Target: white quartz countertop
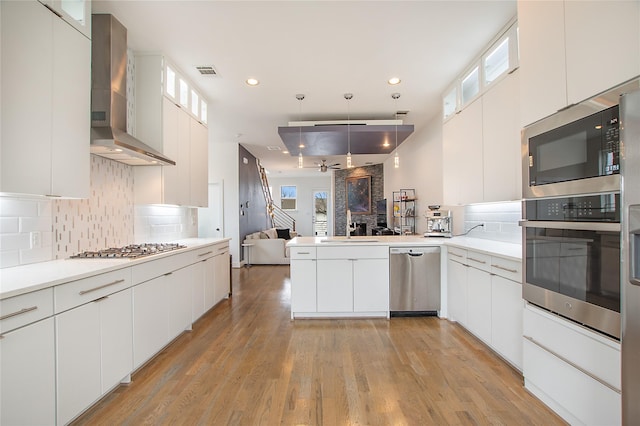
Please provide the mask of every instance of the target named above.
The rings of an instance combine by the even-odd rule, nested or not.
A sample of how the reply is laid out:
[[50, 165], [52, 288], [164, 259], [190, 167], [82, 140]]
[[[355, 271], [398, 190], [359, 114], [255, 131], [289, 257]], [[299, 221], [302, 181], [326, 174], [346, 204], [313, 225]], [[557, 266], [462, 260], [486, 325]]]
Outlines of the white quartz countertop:
[[134, 259], [62, 259], [25, 265], [9, 268], [0, 269], [0, 300], [29, 292], [46, 288], [122, 268], [131, 266], [196, 249], [205, 246], [227, 241], [231, 238], [191, 238], [169, 242], [174, 243], [179, 243], [188, 247], [158, 254]]
[[384, 245], [389, 247], [418, 246], [452, 246], [486, 253], [491, 255], [495, 255], [520, 261], [522, 258], [522, 246], [518, 244], [503, 242], [477, 238], [463, 237], [443, 238], [415, 236], [356, 236], [349, 238], [343, 236], [341, 237], [296, 237], [288, 242], [287, 246], [291, 247], [302, 246], [332, 246], [355, 245]]

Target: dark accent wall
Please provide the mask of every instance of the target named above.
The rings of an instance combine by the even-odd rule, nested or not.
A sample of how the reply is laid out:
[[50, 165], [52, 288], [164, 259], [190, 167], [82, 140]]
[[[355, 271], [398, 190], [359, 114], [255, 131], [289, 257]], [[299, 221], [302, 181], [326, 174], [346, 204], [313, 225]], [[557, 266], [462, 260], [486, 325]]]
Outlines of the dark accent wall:
[[[266, 201], [262, 191], [262, 187], [255, 157], [251, 154], [243, 147], [239, 145], [238, 165], [239, 175], [239, 203], [238, 207], [239, 221], [239, 233], [240, 241], [244, 241], [245, 236], [251, 233], [263, 230], [272, 227], [266, 211]], [[241, 260], [244, 256], [241, 253]]]
[[334, 235], [338, 236], [342, 236], [346, 235], [346, 179], [350, 177], [371, 176], [371, 214], [352, 214], [352, 221], [359, 223], [366, 223], [367, 235], [371, 235], [371, 230], [377, 226], [377, 215], [376, 202], [380, 200], [384, 199], [384, 168], [381, 163], [376, 165], [360, 167], [349, 169], [336, 170], [334, 174], [335, 183], [334, 206]]

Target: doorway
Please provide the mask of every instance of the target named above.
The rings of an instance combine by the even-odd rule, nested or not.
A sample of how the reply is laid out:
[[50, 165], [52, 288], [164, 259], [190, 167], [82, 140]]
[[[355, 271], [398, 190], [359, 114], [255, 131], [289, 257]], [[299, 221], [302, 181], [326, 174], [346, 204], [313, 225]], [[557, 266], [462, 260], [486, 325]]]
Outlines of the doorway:
[[313, 232], [314, 236], [327, 236], [328, 222], [328, 190], [319, 190], [313, 192], [313, 204], [314, 208], [312, 220], [313, 220]]
[[208, 186], [208, 208], [198, 208], [198, 236], [202, 238], [221, 238], [224, 236], [223, 219], [223, 196], [222, 183], [219, 182], [215, 183], [210, 183]]

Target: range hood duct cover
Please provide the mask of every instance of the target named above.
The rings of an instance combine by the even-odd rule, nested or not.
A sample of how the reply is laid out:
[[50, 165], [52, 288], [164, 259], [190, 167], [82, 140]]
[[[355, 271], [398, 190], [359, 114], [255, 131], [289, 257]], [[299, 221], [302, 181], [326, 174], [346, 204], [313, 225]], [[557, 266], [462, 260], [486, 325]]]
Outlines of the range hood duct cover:
[[175, 162], [126, 132], [127, 124], [126, 84], [127, 74], [127, 30], [114, 16], [107, 14], [93, 14], [92, 19], [92, 80], [91, 103], [91, 153], [131, 165], [175, 165]]

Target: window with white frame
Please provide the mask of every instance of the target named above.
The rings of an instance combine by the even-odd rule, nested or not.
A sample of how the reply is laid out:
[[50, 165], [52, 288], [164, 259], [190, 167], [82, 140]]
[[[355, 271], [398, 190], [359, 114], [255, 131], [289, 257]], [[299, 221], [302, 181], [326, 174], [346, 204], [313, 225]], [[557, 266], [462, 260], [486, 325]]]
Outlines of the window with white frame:
[[447, 120], [457, 112], [461, 110], [471, 101], [483, 93], [494, 82], [504, 75], [511, 72], [517, 68], [519, 63], [518, 34], [517, 22], [513, 21], [504, 29], [484, 51], [484, 52], [471, 63], [463, 74], [457, 76], [453, 83], [443, 95], [443, 120]]
[[179, 101], [182, 106], [187, 107], [188, 107], [189, 90], [189, 86], [187, 82], [181, 78], [179, 80]]
[[284, 210], [296, 210], [297, 206], [297, 187], [292, 185], [284, 185], [280, 187], [281, 203], [281, 208]]
[[207, 102], [203, 99], [201, 99], [200, 114], [200, 119], [202, 123], [207, 124]]
[[166, 69], [166, 94], [172, 98], [175, 99], [176, 95], [176, 74], [174, 70], [169, 66], [167, 64]]
[[191, 112], [197, 117], [199, 117], [199, 97], [195, 90], [191, 90]]
[[505, 73], [509, 70], [509, 37], [506, 37], [502, 42], [485, 56], [483, 62], [484, 73], [485, 79], [484, 78], [485, 84], [489, 84]]
[[471, 100], [480, 92], [479, 66], [475, 66], [462, 80], [462, 97], [461, 101], [463, 106]]
[[443, 109], [444, 119], [452, 115], [456, 112], [457, 106], [457, 86], [455, 86], [444, 96], [443, 103]]

